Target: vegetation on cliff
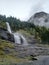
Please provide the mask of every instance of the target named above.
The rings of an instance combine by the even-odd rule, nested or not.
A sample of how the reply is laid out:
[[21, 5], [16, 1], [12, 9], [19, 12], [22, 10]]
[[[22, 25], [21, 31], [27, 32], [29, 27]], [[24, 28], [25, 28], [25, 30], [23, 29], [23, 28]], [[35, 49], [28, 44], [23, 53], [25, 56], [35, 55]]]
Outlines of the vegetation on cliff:
[[6, 25], [5, 22], [9, 22], [11, 27], [12, 31], [16, 31], [23, 30], [30, 34], [30, 35], [34, 35], [36, 39], [40, 40], [38, 41], [40, 42], [49, 43], [49, 28], [38, 26], [36, 26], [32, 23], [27, 22], [29, 21], [21, 21], [18, 19], [14, 17], [10, 16], [11, 17], [7, 17], [4, 15], [5, 16], [0, 15], [0, 27], [4, 28], [5, 29], [6, 29]]

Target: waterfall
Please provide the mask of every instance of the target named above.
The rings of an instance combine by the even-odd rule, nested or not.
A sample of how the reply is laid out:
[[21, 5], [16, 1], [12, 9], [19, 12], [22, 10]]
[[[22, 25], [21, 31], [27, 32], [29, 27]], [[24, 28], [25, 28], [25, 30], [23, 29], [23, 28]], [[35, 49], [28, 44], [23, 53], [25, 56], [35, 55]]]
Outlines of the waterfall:
[[21, 34], [17, 32], [18, 33], [14, 33], [14, 35], [15, 43], [19, 44], [28, 45], [28, 43], [25, 37]]
[[24, 44], [22, 45], [28, 45], [28, 43], [25, 37], [21, 34], [20, 35], [21, 39], [23, 40], [20, 42]]
[[28, 45], [26, 38], [21, 34], [17, 32], [18, 33], [12, 33], [10, 26], [8, 22], [6, 22], [8, 32], [11, 34], [13, 34], [15, 43], [19, 44]]
[[6, 22], [8, 32], [11, 33], [12, 33], [10, 26], [8, 22]]
[[21, 42], [20, 37], [18, 33], [13, 33], [14, 37], [15, 43], [20, 44], [21, 44]]

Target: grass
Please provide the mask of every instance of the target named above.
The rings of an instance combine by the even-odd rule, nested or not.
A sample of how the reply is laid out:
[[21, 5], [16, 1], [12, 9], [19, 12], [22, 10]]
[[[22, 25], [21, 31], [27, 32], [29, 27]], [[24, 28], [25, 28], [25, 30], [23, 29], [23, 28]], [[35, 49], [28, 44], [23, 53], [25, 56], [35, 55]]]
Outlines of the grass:
[[20, 31], [16, 31], [18, 32], [25, 35], [26, 36], [31, 36], [31, 34], [24, 30], [18, 30]]
[[14, 48], [14, 44], [11, 43], [7, 41], [0, 39], [0, 49], [4, 49], [5, 47]]
[[37, 42], [36, 46], [41, 47], [45, 47], [49, 48], [49, 44], [44, 43], [46, 44], [38, 43]]
[[[28, 58], [21, 58], [17, 57], [18, 52], [17, 52], [13, 49], [15, 48], [13, 43], [0, 39], [0, 65], [10, 65], [10, 63], [19, 63], [28, 61]], [[9, 50], [7, 51], [10, 51], [8, 54], [6, 53], [4, 49], [5, 49], [5, 48]]]
[[6, 29], [6, 23], [5, 22], [1, 22], [0, 20], [0, 27]]

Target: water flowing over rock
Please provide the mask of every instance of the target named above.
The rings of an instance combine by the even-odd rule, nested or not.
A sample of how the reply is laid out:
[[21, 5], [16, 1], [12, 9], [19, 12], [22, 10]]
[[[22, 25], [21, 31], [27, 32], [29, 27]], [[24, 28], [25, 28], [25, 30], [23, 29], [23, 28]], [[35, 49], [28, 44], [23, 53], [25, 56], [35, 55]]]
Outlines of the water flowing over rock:
[[15, 43], [20, 44], [21, 44], [20, 37], [18, 33], [13, 33], [14, 37]]
[[11, 29], [8, 22], [6, 22], [8, 32], [11, 33], [12, 33]]
[[26, 39], [23, 35], [20, 34], [21, 39], [21, 43], [23, 43], [23, 45], [28, 45], [28, 43]]
[[15, 43], [19, 44], [28, 45], [26, 38], [21, 34], [17, 32], [18, 33], [12, 33], [10, 26], [8, 22], [6, 22], [7, 27], [7, 31], [14, 36], [14, 39]]

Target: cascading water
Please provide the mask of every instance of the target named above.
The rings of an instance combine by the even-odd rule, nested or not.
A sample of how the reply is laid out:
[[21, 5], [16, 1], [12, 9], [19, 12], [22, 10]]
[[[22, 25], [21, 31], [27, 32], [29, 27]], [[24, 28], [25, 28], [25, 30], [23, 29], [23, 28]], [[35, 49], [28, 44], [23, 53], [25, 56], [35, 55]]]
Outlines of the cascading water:
[[7, 23], [6, 21], [7, 29], [9, 33], [14, 35], [14, 39], [15, 43], [19, 44], [28, 45], [27, 41], [23, 35], [17, 32], [18, 33], [12, 33], [10, 26], [8, 22]]
[[23, 40], [20, 42], [24, 44], [22, 45], [28, 45], [28, 43], [25, 37], [21, 34], [20, 35], [21, 39]]
[[20, 44], [21, 44], [21, 42], [20, 37], [18, 33], [13, 33], [14, 37], [15, 43]]
[[6, 22], [8, 32], [11, 33], [12, 33], [10, 26], [8, 22]]

